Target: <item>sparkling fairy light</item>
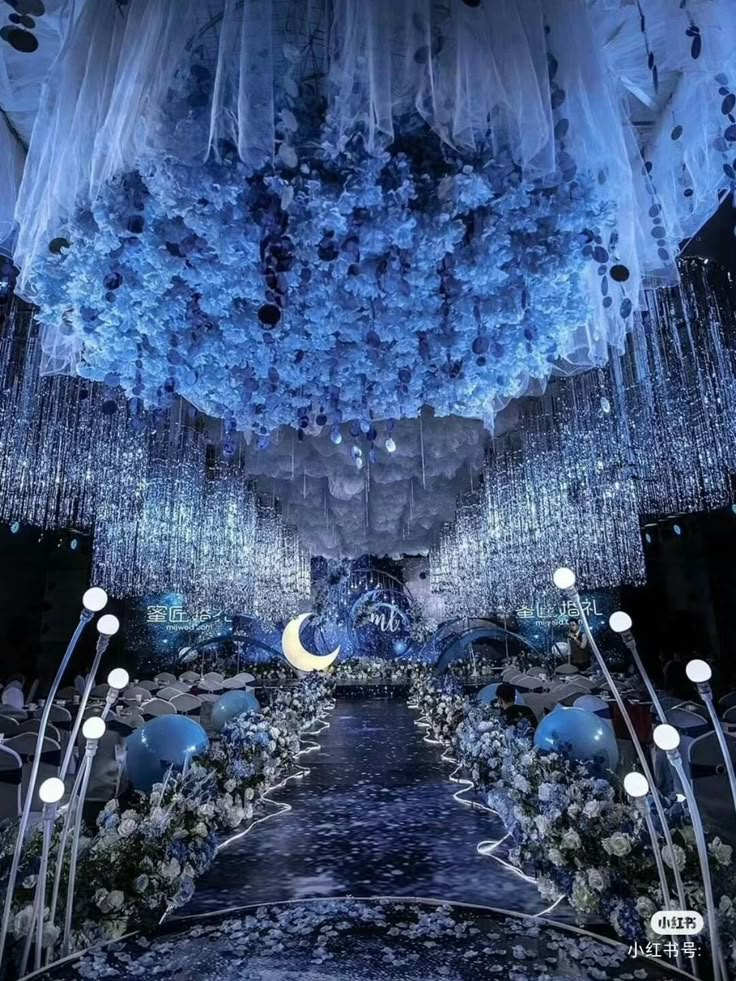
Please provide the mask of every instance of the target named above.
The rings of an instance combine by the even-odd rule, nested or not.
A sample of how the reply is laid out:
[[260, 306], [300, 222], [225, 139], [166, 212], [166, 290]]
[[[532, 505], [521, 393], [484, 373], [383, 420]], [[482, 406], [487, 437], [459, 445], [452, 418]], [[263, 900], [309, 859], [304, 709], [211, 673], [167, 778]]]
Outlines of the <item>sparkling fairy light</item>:
[[731, 476], [736, 470], [736, 382], [734, 353], [725, 340], [724, 327], [736, 321], [732, 284], [725, 272], [698, 260], [682, 263], [682, 287], [647, 292], [647, 309], [622, 356], [613, 356], [606, 368], [558, 380], [542, 398], [522, 401], [517, 428], [496, 440], [485, 466], [481, 491], [459, 502], [455, 523], [445, 528], [431, 553], [432, 590], [445, 596], [451, 612], [468, 616], [497, 606], [512, 608], [541, 590], [559, 564], [571, 566], [587, 589], [641, 582], [644, 574], [639, 518], [719, 507], [732, 500]]

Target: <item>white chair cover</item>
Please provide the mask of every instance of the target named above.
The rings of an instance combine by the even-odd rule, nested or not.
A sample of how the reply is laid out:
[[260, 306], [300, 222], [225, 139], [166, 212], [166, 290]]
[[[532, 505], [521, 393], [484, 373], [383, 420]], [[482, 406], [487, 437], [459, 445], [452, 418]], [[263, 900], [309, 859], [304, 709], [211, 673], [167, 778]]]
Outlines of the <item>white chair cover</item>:
[[676, 709], [680, 709], [699, 716], [706, 721], [710, 720], [707, 708], [701, 703], [691, 702], [686, 701], [677, 703], [674, 707]]
[[59, 689], [55, 698], [67, 702], [72, 702], [75, 698], [79, 699], [80, 695], [80, 691], [74, 686], [70, 686]]
[[0, 708], [0, 717], [5, 718], [11, 718], [17, 721], [24, 721], [28, 716], [28, 712], [24, 709], [18, 709], [10, 705], [2, 705]]
[[[23, 800], [27, 792], [35, 751], [37, 737], [35, 733], [25, 732], [11, 737], [3, 742], [3, 747], [13, 750], [20, 757], [23, 762], [21, 793]], [[41, 805], [37, 797], [38, 789], [45, 779], [56, 776], [61, 762], [61, 748], [58, 741], [44, 737], [41, 748], [41, 761], [39, 765], [35, 792], [36, 796], [32, 804], [33, 810], [40, 810]]]
[[179, 680], [184, 683], [191, 684], [198, 682], [200, 678], [199, 672], [189, 671], [184, 671], [180, 676]]
[[0, 715], [0, 734], [6, 737], [19, 734], [19, 723], [16, 719], [2, 715]]
[[160, 689], [157, 694], [157, 697], [164, 700], [169, 701], [176, 697], [185, 693], [182, 690], [171, 685], [172, 686], [166, 686]]
[[220, 672], [215, 671], [211, 671], [203, 674], [203, 679], [209, 683], [214, 685], [218, 685], [222, 686], [224, 679], [224, 675]]
[[131, 685], [121, 694], [121, 699], [126, 702], [135, 703], [140, 702], [144, 703], [151, 699], [151, 693], [148, 689], [144, 688], [139, 685]]
[[[107, 728], [102, 738], [98, 743], [98, 749], [93, 761], [87, 798], [94, 801], [108, 801], [119, 793], [122, 773], [125, 759], [125, 739], [136, 727], [114, 713], [109, 713], [107, 720]], [[84, 739], [80, 736], [79, 744], [80, 753], [84, 751]]]
[[721, 697], [718, 703], [721, 710], [736, 706], [736, 691], [733, 691]]
[[144, 680], [138, 682], [137, 685], [139, 687], [144, 688], [150, 692], [157, 692], [162, 685], [156, 680]]
[[729, 708], [724, 712], [722, 716], [722, 721], [730, 725], [736, 724], [736, 705]]
[[24, 695], [22, 689], [16, 686], [6, 686], [2, 692], [2, 704], [11, 708], [22, 710], [25, 703]]
[[192, 686], [191, 684], [183, 681], [175, 680], [167, 683], [166, 688], [175, 690], [181, 693], [189, 692]]
[[[17, 725], [18, 733], [38, 733], [40, 726], [40, 720], [36, 719], [29, 719]], [[62, 740], [62, 736], [59, 730], [52, 724], [48, 722], [45, 733], [45, 736], [61, 744]]]
[[0, 820], [17, 818], [20, 814], [22, 805], [21, 792], [23, 761], [17, 752], [10, 748], [6, 740], [0, 747]]
[[146, 721], [153, 718], [170, 714], [176, 714], [177, 710], [172, 703], [159, 698], [152, 698], [141, 707], [141, 713]]
[[154, 681], [157, 682], [159, 687], [164, 687], [162, 686], [168, 685], [178, 680], [175, 675], [169, 672], [161, 672], [154, 677]]
[[[704, 823], [711, 835], [717, 835], [732, 845], [736, 845], [736, 822], [732, 797], [721, 751], [715, 733], [709, 732], [691, 741], [688, 750], [688, 762], [694, 790], [699, 803]], [[727, 735], [726, 739], [732, 761], [736, 764], [736, 738]]]
[[202, 702], [201, 698], [187, 693], [179, 693], [171, 699], [171, 704], [175, 709], [177, 713], [184, 715], [192, 715], [199, 714], [201, 710]]

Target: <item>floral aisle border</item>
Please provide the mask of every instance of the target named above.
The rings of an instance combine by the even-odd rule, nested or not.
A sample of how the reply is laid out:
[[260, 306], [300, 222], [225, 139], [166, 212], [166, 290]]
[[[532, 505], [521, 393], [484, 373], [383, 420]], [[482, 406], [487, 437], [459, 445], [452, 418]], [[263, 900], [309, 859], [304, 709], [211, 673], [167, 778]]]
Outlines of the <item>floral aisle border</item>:
[[[494, 811], [504, 823], [510, 845], [506, 862], [519, 871], [532, 870], [540, 895], [552, 905], [565, 896], [579, 917], [596, 916], [609, 923], [619, 937], [632, 943], [654, 938], [649, 922], [653, 913], [664, 907], [650, 839], [640, 812], [627, 797], [613, 774], [603, 778], [586, 765], [554, 753], [543, 753], [533, 746], [528, 728], [505, 729], [493, 707], [478, 704], [449, 685], [426, 675], [414, 682], [409, 705], [420, 712], [419, 722], [425, 724], [431, 740], [444, 748], [444, 759], [459, 765], [451, 777], [465, 786], [455, 795], [457, 799], [472, 786], [482, 795], [486, 809]], [[690, 909], [703, 909], [705, 905], [693, 832], [682, 804], [673, 798], [666, 807], [675, 842], [673, 856], [665, 845], [661, 854], [666, 867], [679, 867]], [[715, 836], [709, 843], [723, 949], [732, 970], [736, 970], [736, 873], [732, 861], [732, 848]], [[499, 843], [481, 843], [479, 851], [492, 854]], [[469, 780], [457, 778], [458, 769], [465, 772]]]
[[[182, 773], [169, 772], [149, 795], [136, 794], [127, 808], [116, 798], [107, 803], [98, 816], [95, 829], [84, 834], [78, 870], [72, 948], [79, 950], [101, 941], [116, 939], [132, 931], [151, 929], [192, 898], [195, 880], [208, 870], [220, 850], [265, 820], [290, 810], [290, 805], [271, 800], [268, 795], [310, 771], [296, 762], [299, 757], [316, 749], [318, 744], [304, 737], [320, 733], [329, 725], [323, 717], [333, 706], [329, 681], [312, 675], [295, 688], [280, 690], [259, 714], [240, 715], [228, 723], [222, 733], [213, 737], [207, 754]], [[42, 838], [40, 825], [28, 839], [10, 928], [18, 954], [31, 924], [33, 896], [37, 878]], [[7, 873], [15, 840], [15, 826], [7, 823], [0, 839], [0, 882]], [[59, 936], [59, 914], [55, 924], [46, 924], [43, 942], [50, 960]], [[57, 818], [50, 855], [57, 853], [62, 821]], [[63, 869], [60, 894], [65, 896], [69, 865]], [[222, 833], [235, 832], [247, 820], [246, 828], [217, 842]], [[254, 817], [266, 805], [276, 806], [277, 810]], [[51, 884], [55, 864], [52, 860], [49, 878]]]

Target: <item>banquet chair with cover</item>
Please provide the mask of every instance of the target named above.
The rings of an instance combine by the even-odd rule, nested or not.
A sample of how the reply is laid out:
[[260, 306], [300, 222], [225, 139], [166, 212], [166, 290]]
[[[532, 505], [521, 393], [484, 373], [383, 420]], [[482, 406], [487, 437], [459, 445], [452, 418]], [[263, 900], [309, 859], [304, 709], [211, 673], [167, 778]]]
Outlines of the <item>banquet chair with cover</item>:
[[226, 690], [242, 690], [250, 683], [246, 679], [252, 676], [233, 676], [235, 677], [228, 678], [223, 681], [223, 688]]
[[533, 711], [537, 720], [540, 721], [549, 710], [549, 701], [547, 693], [523, 692], [522, 695], [523, 703]]
[[141, 713], [145, 721], [161, 716], [177, 714], [177, 710], [172, 703], [159, 698], [153, 698], [141, 706]]
[[21, 790], [23, 767], [23, 761], [18, 753], [4, 743], [0, 747], [0, 820], [13, 820], [19, 817], [22, 807]]
[[66, 702], [73, 702], [75, 698], [80, 699], [80, 693], [76, 687], [72, 686], [62, 688], [58, 691], [55, 697], [58, 700]]
[[199, 715], [203, 703], [201, 699], [194, 695], [186, 693], [179, 693], [170, 700], [171, 704], [175, 709], [178, 714], [187, 715]]
[[591, 692], [600, 686], [596, 682], [582, 674], [578, 674], [570, 677], [569, 676], [568, 683], [575, 686], [583, 692]]
[[159, 690], [156, 697], [157, 697], [166, 701], [170, 701], [180, 695], [187, 693], [173, 686], [167, 685]]
[[20, 730], [19, 720], [8, 716], [0, 715], [0, 735], [7, 737], [18, 734]]
[[[578, 696], [573, 703], [573, 707], [579, 707], [591, 712], [611, 725], [613, 724], [611, 708], [611, 703], [597, 696], [593, 696], [587, 693]], [[593, 708], [593, 703], [589, 703], [591, 698], [596, 699], [597, 705]], [[580, 704], [582, 700], [586, 701], [582, 704]]]
[[[40, 729], [40, 720], [35, 718], [18, 723], [18, 734], [23, 733], [38, 733]], [[62, 740], [60, 731], [52, 724], [48, 723], [46, 728], [45, 735], [61, 744]]]
[[[73, 726], [73, 718], [71, 712], [65, 707], [54, 703], [49, 710], [48, 722], [52, 724], [61, 734], [60, 745], [64, 753], [71, 735], [71, 731]], [[34, 712], [34, 718], [40, 719], [43, 710], [40, 708]]]
[[90, 693], [90, 697], [94, 699], [105, 699], [109, 691], [109, 685], [106, 683], [102, 683], [93, 687]]
[[200, 677], [199, 673], [190, 670], [182, 673], [179, 677], [179, 681], [189, 684], [193, 684], [199, 681]]
[[135, 703], [138, 702], [147, 702], [151, 697], [151, 692], [139, 685], [132, 685], [125, 689], [120, 698], [125, 702]]
[[585, 693], [578, 686], [566, 683], [554, 688], [550, 689], [549, 694], [553, 699], [553, 704], [560, 704], [568, 707], [572, 706], [575, 700]]
[[704, 720], [709, 721], [709, 716], [707, 708], [701, 703], [697, 703], [687, 701], [683, 702], [680, 702], [673, 707], [676, 709], [683, 710], [699, 716]]
[[724, 712], [722, 717], [722, 721], [728, 725], [736, 725], [736, 706], [732, 706]]
[[2, 705], [0, 708], [0, 718], [6, 718], [13, 719], [18, 722], [23, 721], [28, 718], [28, 712], [24, 709], [18, 709], [9, 705]]
[[89, 800], [106, 802], [118, 796], [121, 790], [124, 778], [126, 754], [126, 738], [137, 728], [113, 712], [107, 716], [105, 733], [98, 743], [98, 748], [93, 760], [90, 772], [90, 782], [87, 796]]
[[168, 690], [173, 690], [179, 693], [186, 693], [190, 692], [192, 685], [185, 682], [178, 681], [174, 681], [166, 684], [164, 687]]
[[[714, 732], [709, 732], [691, 741], [687, 753], [691, 780], [700, 808], [704, 824], [711, 837], [717, 835], [730, 844], [736, 847], [736, 821], [734, 817], [734, 807], [728, 777], [718, 739]], [[736, 738], [726, 735], [726, 740], [732, 761], [736, 767]]]
[[[21, 758], [23, 765], [21, 791], [23, 801], [28, 789], [35, 752], [37, 737], [36, 733], [25, 732], [4, 740], [3, 747], [13, 750]], [[61, 760], [61, 745], [55, 740], [45, 737], [42, 742], [39, 768], [36, 783], [36, 794], [43, 781], [57, 775]], [[37, 798], [32, 805], [34, 809], [40, 810], [40, 802]]]
[[11, 708], [22, 710], [25, 705], [25, 698], [22, 688], [12, 684], [6, 686], [2, 692], [2, 704]]
[[154, 676], [154, 682], [157, 683], [158, 687], [164, 687], [178, 680], [175, 675], [169, 672], [162, 672]]
[[156, 693], [162, 686], [157, 681], [147, 680], [137, 681], [137, 687], [144, 688], [151, 693]]
[[726, 694], [720, 698], [718, 704], [721, 711], [736, 706], [736, 690]]
[[527, 692], [541, 693], [545, 690], [546, 686], [538, 677], [532, 676], [524, 675], [517, 678], [513, 683], [516, 688], [520, 690], [523, 695]]
[[680, 750], [686, 771], [689, 769], [689, 748], [695, 739], [707, 733], [711, 728], [710, 724], [694, 713], [678, 708], [665, 710], [665, 715], [669, 724], [673, 725], [678, 731], [681, 737]]

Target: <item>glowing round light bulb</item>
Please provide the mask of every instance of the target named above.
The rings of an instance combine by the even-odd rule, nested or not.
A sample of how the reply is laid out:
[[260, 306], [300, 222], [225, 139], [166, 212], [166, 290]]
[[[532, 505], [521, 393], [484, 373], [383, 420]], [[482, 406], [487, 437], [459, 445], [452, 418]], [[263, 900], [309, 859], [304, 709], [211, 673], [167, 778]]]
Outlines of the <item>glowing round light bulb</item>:
[[65, 788], [63, 781], [55, 776], [47, 779], [41, 783], [39, 790], [39, 797], [44, 804], [49, 804], [58, 803], [62, 798], [64, 794]]
[[686, 673], [689, 680], [696, 684], [709, 682], [712, 676], [712, 672], [710, 667], [706, 661], [699, 659], [694, 659], [689, 661], [686, 667]]
[[656, 746], [665, 751], [671, 751], [677, 749], [680, 743], [680, 737], [678, 732], [672, 725], [666, 724], [661, 724], [656, 726], [653, 732], [653, 738]]
[[84, 606], [87, 611], [94, 613], [100, 612], [106, 605], [108, 600], [105, 590], [99, 587], [90, 587], [83, 595], [82, 601]]
[[82, 728], [82, 732], [85, 739], [90, 740], [99, 740], [104, 734], [106, 729], [106, 725], [103, 719], [99, 717], [91, 717], [85, 721]]
[[108, 673], [107, 682], [110, 687], [119, 690], [123, 690], [129, 684], [129, 674], [124, 668], [115, 668]]
[[111, 614], [105, 614], [99, 618], [97, 625], [97, 629], [100, 634], [110, 637], [114, 635], [119, 631], [120, 623], [117, 617]]
[[630, 616], [623, 611], [615, 611], [609, 618], [609, 625], [612, 631], [616, 633], [622, 633], [630, 631], [632, 626], [632, 621]]
[[634, 798], [644, 798], [649, 792], [649, 784], [647, 778], [641, 773], [633, 771], [624, 776], [624, 788], [627, 794]]
[[576, 580], [574, 572], [570, 569], [566, 567], [561, 567], [556, 569], [553, 575], [553, 580], [554, 584], [558, 589], [563, 590], [571, 589], [575, 586]]

